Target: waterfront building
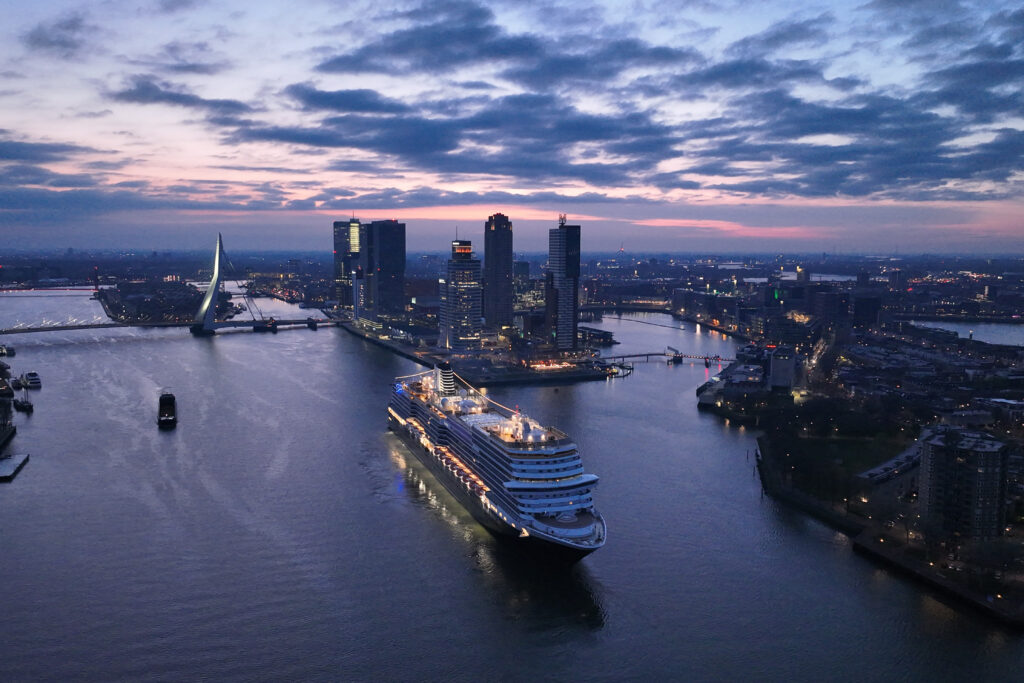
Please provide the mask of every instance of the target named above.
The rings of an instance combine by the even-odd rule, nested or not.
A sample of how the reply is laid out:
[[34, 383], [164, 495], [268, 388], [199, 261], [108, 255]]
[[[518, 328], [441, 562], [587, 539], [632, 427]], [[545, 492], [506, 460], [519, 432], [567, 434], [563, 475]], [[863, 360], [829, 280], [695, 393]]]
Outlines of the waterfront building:
[[483, 283], [483, 314], [488, 326], [498, 328], [512, 325], [513, 311], [513, 239], [512, 224], [504, 214], [497, 213], [489, 217], [485, 225]]
[[1008, 448], [1005, 443], [986, 433], [968, 430], [958, 427], [946, 427], [934, 431], [923, 443], [921, 449], [921, 475], [919, 497], [926, 533], [938, 534], [941, 538], [958, 538], [964, 540], [990, 539], [1001, 535], [1005, 524], [1005, 501], [1007, 485]]
[[792, 389], [797, 379], [797, 358], [792, 347], [782, 345], [772, 350], [770, 359], [769, 388], [774, 389]]
[[481, 338], [481, 303], [482, 293], [480, 260], [473, 258], [471, 241], [466, 240], [454, 240], [452, 244], [452, 253], [447, 265], [445, 276], [439, 282], [439, 292], [441, 297], [438, 346], [454, 351], [462, 351], [479, 347]]
[[564, 214], [559, 216], [559, 227], [549, 230], [549, 251], [545, 293], [545, 314], [546, 329], [549, 341], [560, 351], [571, 351], [577, 348], [578, 295], [580, 269], [580, 225], [566, 225], [566, 218]]
[[400, 315], [405, 309], [404, 285], [406, 256], [405, 241], [405, 224], [392, 219], [360, 223], [358, 233], [358, 256], [354, 259], [353, 298], [356, 319], [369, 323], [377, 323], [381, 317]]
[[334, 221], [333, 225], [335, 297], [341, 306], [351, 306], [353, 302], [353, 286], [352, 275], [359, 253], [359, 236], [361, 225], [358, 219], [353, 218], [347, 221]]

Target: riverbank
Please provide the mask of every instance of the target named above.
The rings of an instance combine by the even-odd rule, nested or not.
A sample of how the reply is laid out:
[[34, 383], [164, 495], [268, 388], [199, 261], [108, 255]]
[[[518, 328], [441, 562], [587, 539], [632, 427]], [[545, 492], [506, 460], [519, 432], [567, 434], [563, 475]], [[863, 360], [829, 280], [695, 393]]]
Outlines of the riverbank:
[[1018, 325], [1024, 324], [1024, 317], [1000, 316], [943, 315], [898, 314], [895, 314], [892, 319], [911, 322], [916, 321], [934, 322], [967, 323], [1001, 324]]
[[1024, 629], [1024, 594], [1010, 593], [1011, 586], [1007, 585], [998, 592], [982, 591], [955, 580], [944, 574], [942, 568], [913, 555], [909, 547], [888, 536], [879, 521], [851, 512], [848, 504], [839, 506], [827, 503], [795, 488], [789, 475], [766, 437], [758, 437], [757, 466], [764, 493], [851, 537], [855, 551], [893, 568], [948, 596], [952, 597], [1008, 625]]
[[[533, 385], [600, 380], [606, 379], [614, 375], [603, 369], [590, 367], [569, 367], [564, 369], [538, 370], [515, 366], [497, 366], [480, 362], [452, 360], [453, 370], [470, 384], [477, 387], [483, 387], [505, 385]], [[437, 363], [447, 360], [440, 354], [427, 351], [419, 351], [407, 345], [373, 336], [352, 323], [335, 319], [336, 324], [351, 334], [428, 368], [433, 368]]]
[[403, 348], [403, 345], [387, 340], [383, 340], [368, 334], [351, 323], [338, 319], [334, 319], [337, 325], [351, 334], [387, 350], [398, 355], [413, 361], [428, 368], [434, 367], [434, 362], [427, 358], [417, 355], [414, 350]]
[[4, 425], [0, 427], [0, 449], [2, 449], [13, 437], [16, 433], [16, 427], [13, 425]]
[[713, 324], [705, 320], [699, 320], [692, 316], [686, 316], [675, 313], [671, 313], [673, 319], [691, 323], [695, 325], [699, 325], [725, 334], [730, 337], [742, 340], [748, 342], [752, 341], [752, 338], [737, 331], [731, 330], [721, 326]]
[[991, 593], [971, 588], [948, 578], [942, 574], [942, 570], [927, 562], [910, 556], [905, 547], [892, 543], [885, 543], [886, 539], [874, 530], [866, 529], [853, 539], [854, 550], [896, 569], [908, 576], [912, 577], [946, 595], [957, 599], [1008, 625], [1024, 630], [1024, 602], [1019, 595], [1012, 596], [1008, 594], [995, 592]]
[[821, 501], [793, 487], [783, 466], [779, 463], [768, 440], [763, 435], [758, 438], [757, 467], [764, 492], [775, 499], [780, 500], [800, 510], [826, 524], [852, 537], [864, 532], [867, 527], [867, 520], [857, 517], [831, 506], [827, 506]]

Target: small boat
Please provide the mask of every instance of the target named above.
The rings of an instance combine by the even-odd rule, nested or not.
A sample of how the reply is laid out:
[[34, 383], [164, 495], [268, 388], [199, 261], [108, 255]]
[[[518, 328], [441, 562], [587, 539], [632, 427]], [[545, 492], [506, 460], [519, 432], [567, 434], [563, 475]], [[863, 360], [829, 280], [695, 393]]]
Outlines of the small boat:
[[16, 355], [14, 347], [4, 345], [0, 345], [0, 356], [7, 356], [12, 357]]
[[27, 390], [25, 390], [25, 394], [23, 398], [15, 398], [13, 401], [13, 407], [18, 411], [28, 413], [32, 413], [35, 407], [28, 397]]
[[21, 376], [21, 383], [24, 388], [33, 389], [41, 389], [41, 379], [37, 372], [27, 372]]
[[168, 392], [164, 392], [159, 396], [158, 411], [158, 426], [162, 429], [167, 429], [174, 428], [177, 422], [176, 413], [176, 400], [174, 394]]

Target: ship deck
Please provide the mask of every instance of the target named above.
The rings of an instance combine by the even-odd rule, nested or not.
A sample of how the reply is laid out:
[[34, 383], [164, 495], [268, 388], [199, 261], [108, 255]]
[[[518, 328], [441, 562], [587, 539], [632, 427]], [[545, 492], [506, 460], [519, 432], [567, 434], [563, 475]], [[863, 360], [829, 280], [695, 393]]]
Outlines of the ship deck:
[[545, 517], [540, 517], [536, 520], [546, 525], [554, 528], [575, 529], [588, 527], [598, 521], [596, 516], [588, 510], [578, 512], [572, 521], [562, 521], [557, 518]]

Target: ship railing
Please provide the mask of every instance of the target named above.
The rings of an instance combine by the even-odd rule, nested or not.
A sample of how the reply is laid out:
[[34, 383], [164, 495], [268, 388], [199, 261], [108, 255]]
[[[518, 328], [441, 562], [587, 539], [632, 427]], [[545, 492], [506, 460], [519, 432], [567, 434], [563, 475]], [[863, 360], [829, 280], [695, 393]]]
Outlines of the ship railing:
[[507, 440], [501, 437], [502, 445], [508, 449], [525, 450], [538, 450], [550, 448], [554, 448], [571, 445], [574, 443], [571, 438], [564, 436], [560, 438], [550, 438], [546, 440], [527, 441], [523, 440]]

